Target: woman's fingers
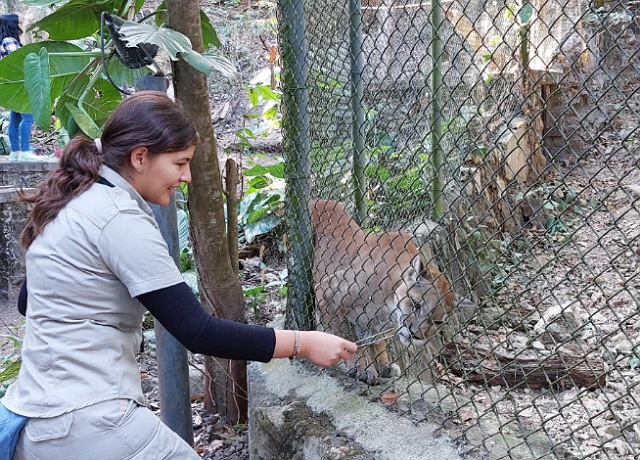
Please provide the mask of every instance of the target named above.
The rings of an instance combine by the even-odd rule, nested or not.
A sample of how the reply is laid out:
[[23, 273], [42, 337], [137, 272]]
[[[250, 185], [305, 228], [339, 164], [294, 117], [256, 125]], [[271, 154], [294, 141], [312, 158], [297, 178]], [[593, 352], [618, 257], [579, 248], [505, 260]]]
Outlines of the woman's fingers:
[[341, 360], [348, 360], [352, 354], [358, 350], [356, 344], [334, 335], [322, 332], [314, 331], [310, 331], [301, 336], [301, 345], [302, 355], [314, 363], [321, 366], [326, 367], [332, 366], [336, 364]]

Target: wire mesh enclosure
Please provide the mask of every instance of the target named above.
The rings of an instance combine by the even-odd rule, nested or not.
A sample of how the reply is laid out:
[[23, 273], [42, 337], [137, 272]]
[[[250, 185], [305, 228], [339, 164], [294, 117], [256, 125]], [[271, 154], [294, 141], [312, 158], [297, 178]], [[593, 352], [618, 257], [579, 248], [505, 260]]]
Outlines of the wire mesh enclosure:
[[360, 343], [358, 359], [344, 365], [347, 375], [394, 410], [416, 421], [437, 420], [467, 458], [508, 459], [633, 459], [640, 455], [640, 273], [640, 1], [586, 2], [577, 0], [464, 2], [446, 0], [280, 0], [284, 141], [289, 199], [289, 326], [330, 330]]

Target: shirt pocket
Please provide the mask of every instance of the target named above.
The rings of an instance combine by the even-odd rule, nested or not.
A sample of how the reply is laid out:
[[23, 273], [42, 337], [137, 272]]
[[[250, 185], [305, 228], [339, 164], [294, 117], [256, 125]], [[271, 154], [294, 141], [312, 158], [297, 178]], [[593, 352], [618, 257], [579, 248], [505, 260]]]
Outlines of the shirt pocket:
[[67, 413], [59, 416], [48, 418], [30, 418], [25, 427], [25, 432], [29, 440], [34, 443], [65, 438], [69, 434], [73, 418], [72, 413]]

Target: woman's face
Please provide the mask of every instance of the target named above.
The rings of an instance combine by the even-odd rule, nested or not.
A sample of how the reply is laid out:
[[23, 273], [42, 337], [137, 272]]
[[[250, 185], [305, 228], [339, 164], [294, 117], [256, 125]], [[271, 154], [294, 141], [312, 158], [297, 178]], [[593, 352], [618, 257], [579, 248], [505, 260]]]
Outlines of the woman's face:
[[191, 183], [190, 163], [195, 151], [195, 145], [184, 150], [176, 152], [158, 154], [150, 156], [145, 148], [142, 152], [132, 152], [132, 164], [135, 170], [131, 178], [130, 183], [146, 201], [162, 206], [168, 205], [175, 189], [179, 187], [182, 182]]

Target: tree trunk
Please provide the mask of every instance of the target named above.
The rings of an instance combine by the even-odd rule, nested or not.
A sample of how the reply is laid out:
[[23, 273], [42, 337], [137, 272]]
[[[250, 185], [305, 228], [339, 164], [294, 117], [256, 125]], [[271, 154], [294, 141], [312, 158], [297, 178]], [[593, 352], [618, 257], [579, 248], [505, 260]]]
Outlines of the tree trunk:
[[487, 386], [498, 385], [505, 385], [509, 387], [525, 387], [533, 389], [553, 387], [565, 389], [575, 387], [591, 389], [596, 388], [602, 388], [606, 382], [606, 375], [604, 361], [599, 357], [592, 356], [587, 362], [583, 355], [571, 354], [560, 351], [545, 357], [525, 357], [521, 355], [507, 355], [495, 350], [476, 345], [471, 346], [453, 342], [446, 345], [443, 351], [442, 356], [451, 371], [462, 378], [467, 382], [479, 383]]
[[[180, 101], [195, 122], [200, 138], [191, 167], [192, 177], [188, 202], [191, 220], [191, 235], [199, 281], [200, 299], [204, 308], [218, 317], [244, 322], [244, 299], [240, 283], [232, 267], [227, 242], [221, 177], [217, 155], [217, 147], [210, 114], [207, 77], [180, 59], [173, 64], [176, 99]], [[205, 360], [208, 377], [205, 408], [225, 416], [232, 422], [243, 422], [247, 421], [246, 376], [246, 362], [210, 358]], [[203, 51], [201, 27], [199, 2], [195, 0], [166, 0], [168, 26], [186, 35], [191, 40], [194, 50]]]

